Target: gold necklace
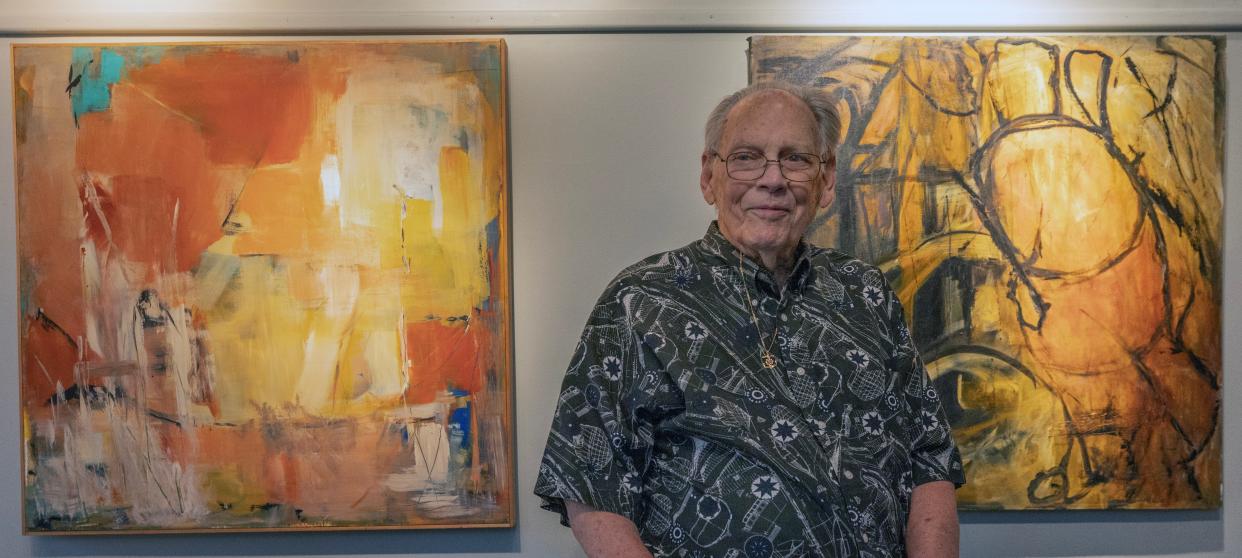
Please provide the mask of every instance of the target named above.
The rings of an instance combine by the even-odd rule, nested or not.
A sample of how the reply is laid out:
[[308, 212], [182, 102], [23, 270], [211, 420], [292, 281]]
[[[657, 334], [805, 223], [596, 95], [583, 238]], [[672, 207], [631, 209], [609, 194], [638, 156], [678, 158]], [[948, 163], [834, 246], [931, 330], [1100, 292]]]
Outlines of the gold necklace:
[[752, 300], [749, 295], [749, 289], [747, 277], [739, 260], [738, 270], [742, 280], [743, 293], [747, 302], [747, 306], [753, 324], [756, 329], [757, 341], [760, 350], [761, 362], [764, 368], [769, 369], [774, 369], [777, 365], [777, 360], [771, 350], [775, 345], [778, 338], [779, 330], [779, 325], [774, 329], [771, 340], [769, 340], [766, 347], [763, 345], [762, 334]]

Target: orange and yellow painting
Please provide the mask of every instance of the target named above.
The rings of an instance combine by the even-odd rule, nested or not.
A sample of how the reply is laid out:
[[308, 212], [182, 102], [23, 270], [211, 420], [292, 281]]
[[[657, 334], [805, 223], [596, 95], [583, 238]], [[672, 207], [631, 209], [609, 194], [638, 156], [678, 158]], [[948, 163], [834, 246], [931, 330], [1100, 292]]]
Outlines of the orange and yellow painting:
[[18, 45], [14, 49], [21, 374], [25, 533], [276, 529], [355, 529], [512, 525], [513, 517], [511, 326], [504, 43], [500, 41]]
[[1195, 36], [919, 37], [752, 37], [751, 80], [779, 79], [821, 88], [837, 100], [843, 121], [834, 204], [813, 223], [810, 238], [881, 265], [907, 309], [911, 329], [950, 418], [964, 461], [968, 483], [957, 494], [964, 509], [1216, 508], [1221, 504], [1221, 279], [1223, 103], [1223, 38]]

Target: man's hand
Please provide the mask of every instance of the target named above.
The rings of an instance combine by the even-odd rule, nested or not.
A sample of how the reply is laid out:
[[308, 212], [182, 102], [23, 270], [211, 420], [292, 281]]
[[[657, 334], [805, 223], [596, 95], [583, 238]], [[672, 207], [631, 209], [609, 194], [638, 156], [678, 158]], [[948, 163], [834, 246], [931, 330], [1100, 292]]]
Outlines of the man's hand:
[[959, 553], [959, 525], [957, 515], [954, 484], [948, 481], [936, 481], [916, 486], [912, 492], [906, 535], [907, 557], [912, 558], [944, 558], [957, 557]]
[[565, 505], [571, 529], [589, 558], [652, 558], [651, 553], [647, 551], [639, 536], [638, 531], [634, 523], [624, 516], [608, 512], [600, 511], [583, 504], [566, 500]]

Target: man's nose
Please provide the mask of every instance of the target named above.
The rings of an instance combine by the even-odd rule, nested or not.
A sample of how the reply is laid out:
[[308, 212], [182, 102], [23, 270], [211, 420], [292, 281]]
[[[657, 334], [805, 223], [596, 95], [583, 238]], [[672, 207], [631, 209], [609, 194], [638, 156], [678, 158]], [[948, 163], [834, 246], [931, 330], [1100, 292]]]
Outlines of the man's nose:
[[770, 160], [765, 163], [764, 172], [757, 180], [758, 185], [774, 189], [783, 188], [787, 185], [786, 180], [782, 173], [780, 166], [779, 161]]

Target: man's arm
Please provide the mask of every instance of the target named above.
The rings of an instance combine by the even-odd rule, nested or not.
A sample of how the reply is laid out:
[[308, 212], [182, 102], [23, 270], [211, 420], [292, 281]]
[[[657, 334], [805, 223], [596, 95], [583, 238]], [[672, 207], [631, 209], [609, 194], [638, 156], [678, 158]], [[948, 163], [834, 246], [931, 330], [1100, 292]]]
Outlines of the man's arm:
[[651, 558], [652, 556], [641, 541], [635, 524], [624, 516], [595, 509], [587, 505], [566, 500], [564, 502], [572, 531], [589, 558]]
[[912, 558], [936, 558], [957, 557], [959, 553], [959, 526], [957, 514], [954, 483], [947, 481], [934, 481], [916, 486], [912, 492], [906, 535], [907, 557]]

